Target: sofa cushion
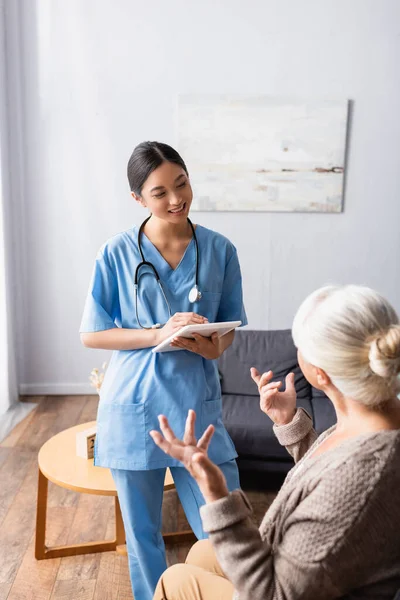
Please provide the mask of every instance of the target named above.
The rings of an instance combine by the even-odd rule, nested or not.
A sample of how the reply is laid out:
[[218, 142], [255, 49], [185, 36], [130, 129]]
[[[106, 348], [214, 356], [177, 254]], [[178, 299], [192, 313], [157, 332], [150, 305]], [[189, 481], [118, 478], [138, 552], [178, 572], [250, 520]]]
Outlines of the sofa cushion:
[[297, 350], [293, 342], [290, 330], [265, 331], [237, 330], [235, 336], [233, 344], [227, 349], [219, 360], [219, 369], [221, 377], [222, 394], [229, 394], [251, 396], [258, 396], [258, 390], [250, 375], [250, 367], [256, 367], [260, 373], [272, 370], [274, 374], [273, 381], [282, 380], [284, 390], [284, 379], [289, 372], [295, 372], [295, 385], [298, 399], [309, 399], [311, 395], [311, 387], [304, 377], [297, 362]]
[[[278, 459], [290, 462], [291, 458], [286, 449], [279, 444], [273, 432], [272, 426], [272, 422], [266, 414], [261, 411], [259, 404], [259, 397], [255, 396], [231, 394], [224, 394], [222, 397], [223, 415], [223, 420], [226, 427], [233, 440], [239, 456], [253, 457], [257, 457], [261, 459]], [[304, 407], [311, 416], [312, 413], [311, 402], [307, 399], [298, 399], [298, 406]]]

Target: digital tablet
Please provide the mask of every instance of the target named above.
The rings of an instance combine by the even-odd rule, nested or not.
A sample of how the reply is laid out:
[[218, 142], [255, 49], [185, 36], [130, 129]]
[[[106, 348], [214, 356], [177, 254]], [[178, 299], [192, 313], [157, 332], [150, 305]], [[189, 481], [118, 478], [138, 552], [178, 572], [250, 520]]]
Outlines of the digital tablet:
[[173, 347], [170, 345], [173, 339], [177, 337], [182, 337], [194, 339], [191, 333], [198, 333], [206, 337], [210, 337], [215, 331], [221, 337], [241, 325], [241, 321], [234, 321], [230, 322], [210, 323], [185, 326], [176, 332], [157, 346], [151, 350], [153, 353], [168, 352], [182, 350], [182, 348]]

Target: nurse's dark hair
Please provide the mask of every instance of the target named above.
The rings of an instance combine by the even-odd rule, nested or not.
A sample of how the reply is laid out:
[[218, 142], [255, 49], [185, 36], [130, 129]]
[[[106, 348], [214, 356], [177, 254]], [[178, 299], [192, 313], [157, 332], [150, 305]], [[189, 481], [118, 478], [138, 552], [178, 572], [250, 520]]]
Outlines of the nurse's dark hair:
[[182, 168], [188, 176], [188, 170], [182, 158], [177, 151], [165, 143], [145, 141], [136, 146], [129, 160], [127, 168], [127, 175], [131, 191], [138, 195], [141, 195], [143, 185], [151, 173], [156, 169], [164, 162], [168, 162], [176, 164]]

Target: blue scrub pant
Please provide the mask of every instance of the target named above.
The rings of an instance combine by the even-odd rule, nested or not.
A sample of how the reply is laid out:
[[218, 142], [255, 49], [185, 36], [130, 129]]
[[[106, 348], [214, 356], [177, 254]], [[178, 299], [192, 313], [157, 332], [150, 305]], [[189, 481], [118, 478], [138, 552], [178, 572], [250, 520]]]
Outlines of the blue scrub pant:
[[[111, 470], [117, 489], [125, 530], [131, 581], [135, 600], [152, 600], [158, 580], [167, 567], [165, 553], [164, 541], [161, 533], [162, 503], [166, 468], [146, 471], [136, 471], [113, 469]], [[199, 510], [205, 501], [196, 482], [184, 467], [171, 467], [170, 469], [180, 501], [182, 505], [189, 523], [197, 538], [203, 539], [209, 536], [203, 531]], [[229, 490], [239, 489], [240, 485], [238, 470], [235, 459], [219, 465], [225, 476]]]

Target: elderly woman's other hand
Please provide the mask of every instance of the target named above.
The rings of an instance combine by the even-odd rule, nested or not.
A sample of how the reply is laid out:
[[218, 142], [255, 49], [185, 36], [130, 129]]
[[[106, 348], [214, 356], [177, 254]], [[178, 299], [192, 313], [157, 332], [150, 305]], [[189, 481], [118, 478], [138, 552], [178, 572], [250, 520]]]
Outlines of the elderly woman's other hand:
[[274, 372], [270, 371], [261, 375], [256, 368], [251, 367], [251, 376], [258, 387], [260, 395], [260, 407], [263, 412], [266, 413], [277, 426], [288, 424], [294, 417], [296, 410], [296, 392], [294, 382], [294, 373], [289, 373], [285, 380], [285, 391], [281, 392], [279, 390], [282, 384], [282, 381], [275, 382], [271, 382]]

